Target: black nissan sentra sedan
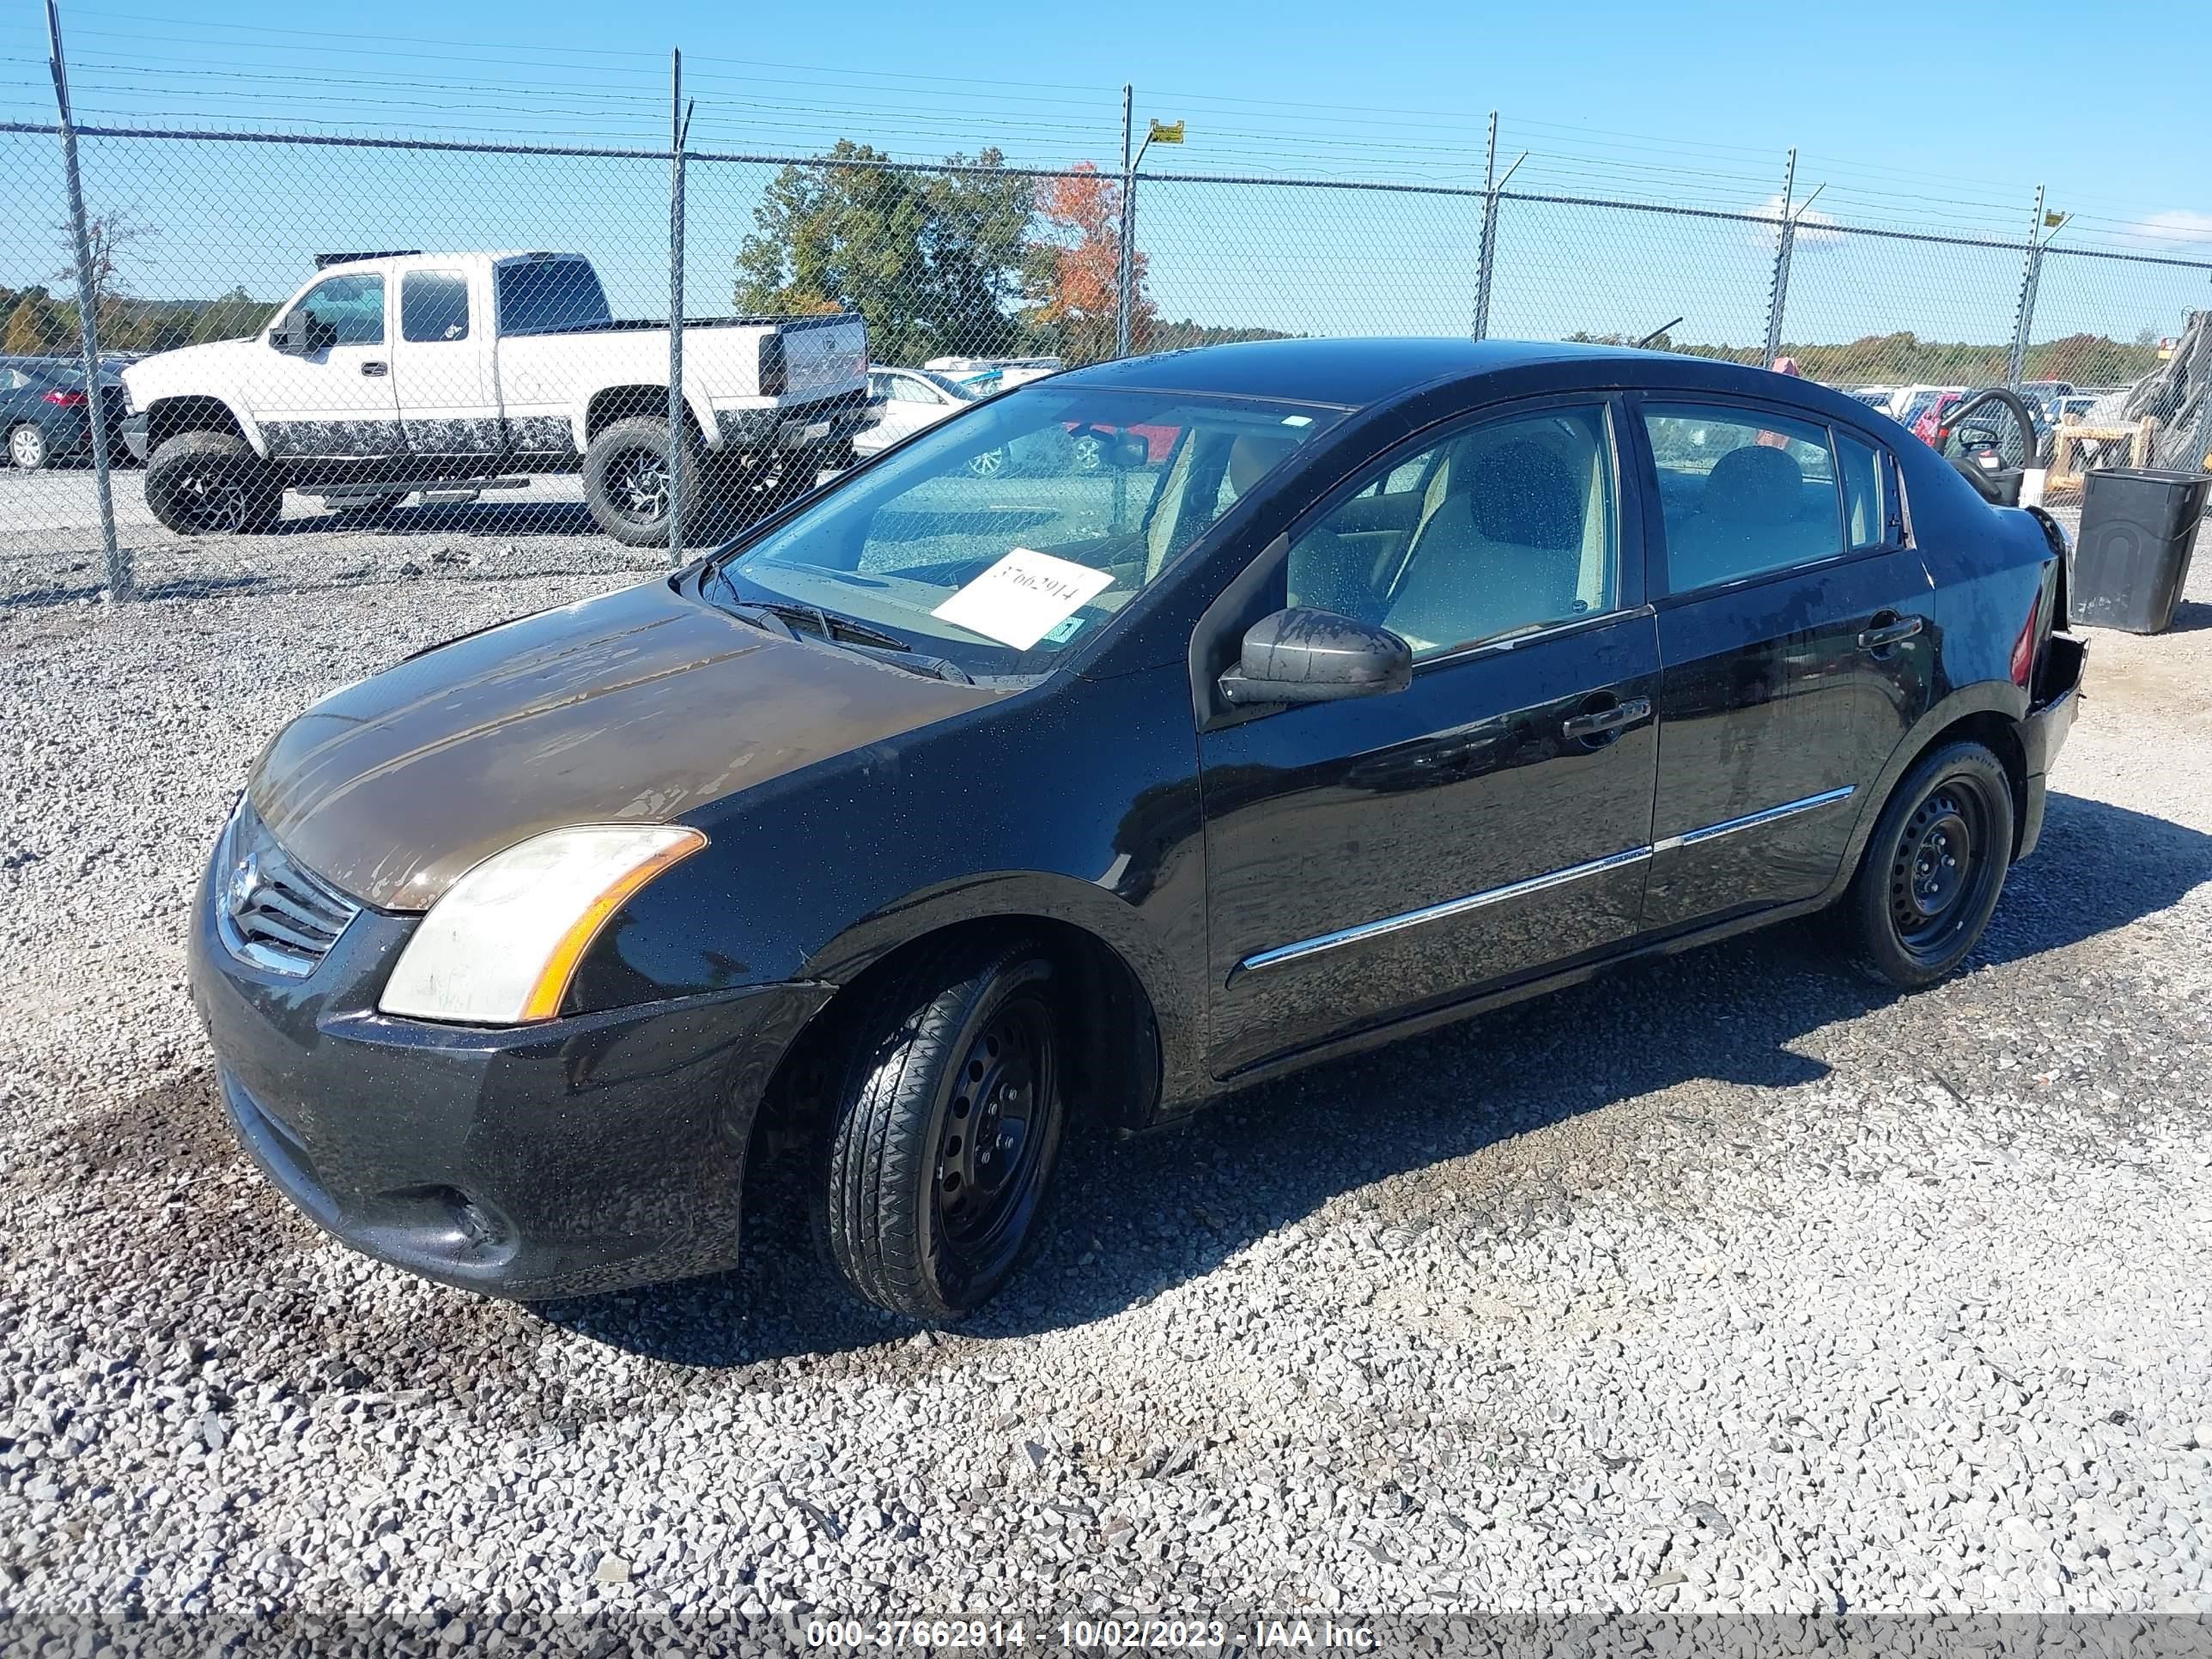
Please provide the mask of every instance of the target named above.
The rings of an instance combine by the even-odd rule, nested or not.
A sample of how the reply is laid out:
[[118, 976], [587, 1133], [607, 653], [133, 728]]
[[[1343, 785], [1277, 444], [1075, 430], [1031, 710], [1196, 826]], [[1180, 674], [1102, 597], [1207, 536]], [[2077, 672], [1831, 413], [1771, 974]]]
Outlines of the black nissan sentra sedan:
[[[1229, 345], [1101, 365], [1024, 386], [917, 434], [672, 576], [462, 637], [329, 696], [285, 726], [258, 760], [198, 892], [191, 975], [240, 1138], [272, 1182], [341, 1240], [447, 1285], [534, 1299], [712, 1272], [733, 1261], [748, 1152], [766, 1121], [815, 1146], [815, 1198], [836, 1266], [862, 1297], [924, 1321], [958, 1316], [993, 1293], [1031, 1240], [1076, 1122], [1139, 1128], [1237, 1086], [1578, 980], [1613, 963], [1828, 908], [1838, 951], [1900, 988], [1928, 984], [1966, 959], [2043, 819], [2046, 772], [2073, 719], [2084, 647], [2065, 632], [2069, 547], [2063, 532], [1844, 394], [1761, 371], [1658, 353], [1502, 343], [1349, 340]], [[1068, 461], [1025, 476], [967, 464], [1014, 444]]]

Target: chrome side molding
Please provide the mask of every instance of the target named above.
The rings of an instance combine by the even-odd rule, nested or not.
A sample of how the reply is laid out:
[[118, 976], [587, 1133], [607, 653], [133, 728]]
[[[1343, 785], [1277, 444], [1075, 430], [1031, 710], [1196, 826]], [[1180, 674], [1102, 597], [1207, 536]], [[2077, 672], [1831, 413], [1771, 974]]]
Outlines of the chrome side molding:
[[1846, 800], [1855, 793], [1855, 786], [1847, 786], [1664, 838], [1651, 845], [1637, 848], [1479, 892], [1269, 949], [1241, 960], [1231, 972], [1231, 980], [1243, 974], [1313, 957], [1336, 949], [1630, 866], [1662, 853], [1705, 842]]
[[1747, 830], [1763, 826], [1802, 813], [1845, 800], [1855, 793], [1855, 786], [1847, 786], [1768, 808], [1755, 813], [1662, 838], [1655, 843], [1652, 851], [1658, 853], [1705, 842]]
[[1304, 958], [1330, 951], [1627, 866], [1650, 858], [1652, 848], [1640, 847], [1480, 892], [1271, 949], [1243, 959], [1231, 975]]

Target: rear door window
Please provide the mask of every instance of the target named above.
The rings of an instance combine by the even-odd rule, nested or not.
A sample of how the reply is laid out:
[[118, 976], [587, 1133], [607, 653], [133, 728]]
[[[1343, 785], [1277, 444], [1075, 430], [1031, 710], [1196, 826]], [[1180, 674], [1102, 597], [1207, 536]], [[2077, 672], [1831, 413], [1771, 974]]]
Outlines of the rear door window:
[[1721, 405], [1650, 403], [1642, 408], [1657, 471], [1670, 591], [1679, 592], [1755, 576], [1835, 556], [1846, 550], [1838, 466], [1827, 427], [1766, 412]]
[[469, 305], [466, 277], [459, 272], [416, 271], [407, 273], [403, 279], [402, 299], [403, 340], [415, 343], [443, 342], [464, 339], [469, 333]]
[[1848, 436], [1838, 434], [1837, 445], [1842, 477], [1847, 540], [1853, 550], [1881, 545], [1887, 538], [1881, 457], [1875, 448]]

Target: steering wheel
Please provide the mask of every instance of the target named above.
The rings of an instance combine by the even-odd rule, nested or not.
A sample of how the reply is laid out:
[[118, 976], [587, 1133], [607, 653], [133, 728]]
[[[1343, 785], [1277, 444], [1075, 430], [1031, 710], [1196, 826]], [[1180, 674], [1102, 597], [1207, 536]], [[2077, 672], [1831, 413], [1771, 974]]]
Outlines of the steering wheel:
[[[2017, 506], [2023, 468], [2041, 463], [2042, 431], [2025, 400], [2008, 387], [1994, 386], [1971, 394], [1947, 411], [1936, 430], [1935, 448], [1988, 501], [1996, 505]], [[1993, 404], [1994, 410], [2011, 414], [2020, 437], [2017, 462], [2008, 456], [2001, 430], [1989, 424], [1966, 424], [1968, 416]]]

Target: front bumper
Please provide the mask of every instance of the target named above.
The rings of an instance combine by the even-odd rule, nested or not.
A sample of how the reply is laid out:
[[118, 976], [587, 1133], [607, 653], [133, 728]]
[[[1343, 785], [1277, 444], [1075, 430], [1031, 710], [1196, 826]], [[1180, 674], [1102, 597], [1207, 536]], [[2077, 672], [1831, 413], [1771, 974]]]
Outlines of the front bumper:
[[117, 424], [117, 428], [125, 445], [133, 458], [142, 465], [147, 460], [149, 453], [149, 421], [145, 413], [133, 413], [126, 416]]
[[759, 1102], [786, 1048], [830, 991], [811, 984], [763, 986], [501, 1030], [445, 1026], [380, 1015], [374, 1006], [415, 920], [363, 909], [313, 971], [301, 979], [264, 971], [234, 956], [218, 936], [214, 913], [228, 873], [211, 865], [196, 901], [190, 953], [191, 993], [212, 1038], [223, 1103], [247, 1152], [275, 1186], [322, 1228], [364, 1253], [447, 1285], [520, 1300], [577, 1295], [719, 1271], [735, 1262], [745, 1152]]

